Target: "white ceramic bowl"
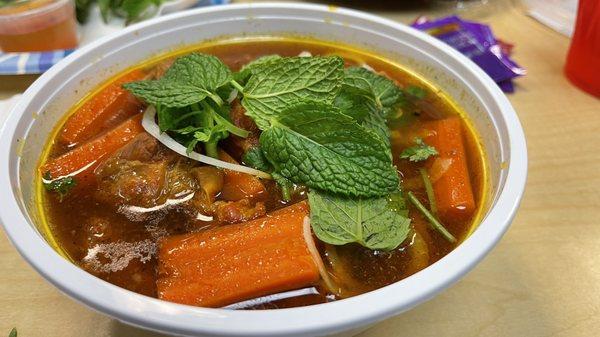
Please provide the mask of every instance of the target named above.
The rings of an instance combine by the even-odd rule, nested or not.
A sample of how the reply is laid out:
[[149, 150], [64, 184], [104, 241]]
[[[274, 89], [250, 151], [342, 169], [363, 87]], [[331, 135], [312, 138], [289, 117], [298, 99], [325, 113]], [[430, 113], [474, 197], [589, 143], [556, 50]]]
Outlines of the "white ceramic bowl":
[[[209, 336], [309, 336], [330, 334], [359, 328], [402, 312], [430, 298], [459, 279], [479, 262], [498, 241], [509, 226], [523, 194], [527, 170], [526, 146], [523, 133], [516, 114], [505, 96], [491, 79], [472, 62], [438, 40], [398, 23], [356, 11], [313, 5], [283, 4], [253, 4], [203, 8], [156, 19], [125, 29], [119, 34], [97, 41], [77, 51], [49, 70], [28, 89], [10, 115], [0, 134], [0, 186], [4, 186], [0, 193], [0, 217], [8, 236], [25, 259], [41, 274], [64, 293], [93, 308], [130, 324], [175, 334]], [[485, 218], [471, 236], [452, 252], [433, 265], [404, 280], [372, 292], [336, 302], [299, 308], [261, 311], [239, 311], [200, 308], [170, 303], [137, 294], [112, 285], [85, 272], [56, 253], [36, 228], [36, 209], [32, 198], [36, 163], [51, 130], [69, 107], [97, 84], [116, 72], [146, 59], [157, 53], [225, 35], [276, 35], [281, 33], [310, 36], [320, 39], [341, 42], [375, 51], [418, 72], [451, 95], [466, 111], [479, 131], [488, 154], [492, 195]]]

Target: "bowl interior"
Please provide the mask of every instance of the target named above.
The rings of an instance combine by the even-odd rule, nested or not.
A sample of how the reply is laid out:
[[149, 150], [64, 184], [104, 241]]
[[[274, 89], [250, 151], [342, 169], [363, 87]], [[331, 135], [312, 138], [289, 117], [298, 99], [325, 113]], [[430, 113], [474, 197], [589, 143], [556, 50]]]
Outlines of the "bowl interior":
[[[266, 5], [250, 5], [208, 10], [202, 9], [159, 19], [128, 28], [121, 34], [84, 47], [53, 68], [29, 89], [24, 100], [14, 111], [22, 116], [12, 118], [8, 169], [9, 177], [20, 208], [28, 223], [41, 236], [35, 196], [36, 166], [51, 132], [69, 108], [97, 85], [124, 69], [162, 53], [175, 50], [204, 41], [228, 37], [291, 35], [338, 42], [375, 53], [403, 65], [412, 72], [418, 74], [448, 94], [467, 114], [480, 135], [480, 140], [487, 154], [489, 193], [487, 211], [491, 210], [501, 194], [507, 178], [511, 142], [505, 117], [506, 103], [498, 98], [501, 94], [490, 79], [468, 61], [439, 43], [419, 32], [367, 15], [345, 10], [335, 10], [318, 6]], [[506, 214], [501, 226], [487, 237], [479, 252], [464, 266], [456, 267], [446, 278], [423, 288], [422, 292], [403, 299], [394, 299], [368, 314], [363, 313], [330, 320], [328, 331], [340, 330], [340, 321], [351, 321], [344, 329], [367, 323], [406, 309], [430, 297], [472, 267], [496, 241], [508, 225], [512, 214]], [[292, 335], [310, 328], [314, 331], [321, 331], [317, 325], [307, 327], [300, 317], [296, 323], [287, 321], [287, 331]], [[149, 325], [160, 330], [169, 330], [169, 322], [147, 323], [133, 313], [127, 320], [136, 324]], [[243, 329], [263, 333], [280, 331], [257, 322], [250, 322]], [[191, 325], [183, 328], [183, 322], [177, 331], [184, 333], [210, 328]], [[228, 331], [238, 331], [236, 326], [230, 326]], [[81, 300], [83, 295], [71, 294]], [[512, 211], [512, 206], [505, 209]]]
[[44, 87], [44, 95], [37, 95], [27, 109], [35, 118], [23, 120], [19, 129], [20, 133], [18, 137], [20, 154], [19, 176], [22, 205], [27, 214], [35, 220], [32, 224], [39, 223], [34, 198], [35, 194], [36, 166], [50, 133], [69, 108], [100, 83], [123, 70], [157, 55], [212, 40], [261, 36], [296, 36], [338, 42], [378, 54], [404, 66], [446, 92], [468, 115], [479, 134], [487, 155], [491, 198], [485, 198], [492, 204], [500, 190], [504, 177], [502, 168], [508, 153], [505, 125], [498, 115], [500, 109], [484, 97], [486, 91], [467, 82], [470, 80], [454, 70], [450, 59], [435, 54], [431, 48], [414, 36], [405, 35], [392, 31], [387, 34], [369, 30], [369, 21], [351, 23], [344, 20], [333, 20], [336, 12], [330, 12], [331, 18], [290, 17], [285, 13], [273, 13], [267, 18], [258, 18], [250, 10], [244, 12], [242, 17], [227, 15], [223, 17], [215, 16], [208, 21], [190, 20], [166, 29], [162, 26], [133, 30], [108, 44], [104, 44], [69, 65], [53, 78], [52, 83]]

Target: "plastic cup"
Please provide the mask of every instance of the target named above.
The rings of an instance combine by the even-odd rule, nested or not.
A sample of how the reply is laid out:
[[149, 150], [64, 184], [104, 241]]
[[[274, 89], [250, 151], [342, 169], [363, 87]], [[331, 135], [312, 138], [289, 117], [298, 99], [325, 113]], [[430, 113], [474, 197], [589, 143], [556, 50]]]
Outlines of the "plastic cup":
[[18, 1], [8, 6], [0, 7], [0, 49], [5, 52], [43, 51], [75, 48], [78, 42], [77, 35], [77, 25], [75, 17], [75, 8], [72, 0], [32, 0], [28, 1]]
[[565, 73], [567, 78], [574, 84], [581, 89], [595, 96], [600, 97], [600, 1], [596, 0], [579, 0], [577, 20], [565, 66]]

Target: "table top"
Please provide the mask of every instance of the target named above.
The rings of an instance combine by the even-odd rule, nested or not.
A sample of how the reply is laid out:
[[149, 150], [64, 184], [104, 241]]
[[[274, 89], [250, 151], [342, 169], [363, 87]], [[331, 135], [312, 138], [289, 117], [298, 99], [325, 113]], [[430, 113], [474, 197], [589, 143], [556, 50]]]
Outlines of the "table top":
[[[508, 95], [522, 122], [528, 142], [529, 158], [529, 174], [525, 196], [511, 228], [491, 254], [470, 273], [455, 285], [430, 301], [406, 313], [378, 324], [358, 336], [365, 337], [410, 336], [596, 336], [600, 330], [600, 267], [593, 262], [595, 256], [600, 256], [600, 134], [600, 100], [578, 90], [567, 81], [562, 71], [569, 40], [525, 15], [521, 6], [508, 6], [484, 16], [482, 20], [491, 25], [497, 36], [515, 44], [514, 58], [529, 71], [526, 77], [518, 79], [516, 93]], [[0, 336], [7, 335], [12, 327], [17, 327], [21, 336], [110, 336], [155, 337], [161, 335], [130, 327], [91, 310], [59, 293], [21, 259], [2, 232], [0, 236], [0, 299]], [[0, 80], [0, 98], [21, 92], [34, 80], [35, 76], [9, 77]], [[384, 10], [379, 7], [370, 11], [407, 23], [419, 13], [419, 8]]]

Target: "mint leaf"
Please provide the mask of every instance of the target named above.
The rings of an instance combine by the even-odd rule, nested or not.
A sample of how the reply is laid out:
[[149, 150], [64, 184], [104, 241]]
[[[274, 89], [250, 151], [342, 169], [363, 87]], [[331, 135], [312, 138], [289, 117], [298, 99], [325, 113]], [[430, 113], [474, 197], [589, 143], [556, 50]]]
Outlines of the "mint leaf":
[[240, 84], [244, 85], [253, 73], [262, 66], [266, 64], [271, 61], [280, 59], [282, 57], [278, 55], [265, 55], [254, 60], [243, 66], [238, 72], [234, 74], [234, 79]]
[[256, 169], [266, 172], [272, 171], [272, 165], [268, 161], [260, 147], [254, 147], [250, 149], [243, 155], [242, 162], [247, 165]]
[[345, 70], [348, 76], [361, 77], [369, 82], [375, 96], [375, 100], [378, 107], [383, 110], [385, 116], [387, 116], [396, 106], [404, 101], [404, 98], [402, 92], [393, 81], [384, 76], [380, 75], [361, 67], [351, 67]]
[[340, 109], [345, 114], [353, 118], [359, 122], [362, 122], [366, 116], [377, 110], [374, 93], [368, 81], [361, 77], [353, 76], [345, 71], [342, 87], [339, 94], [334, 101], [334, 105]]
[[275, 117], [283, 110], [290, 106], [305, 100], [312, 100], [331, 104], [339, 92], [343, 75], [344, 60], [339, 57], [290, 57], [268, 61], [268, 67], [257, 67], [244, 87], [242, 105], [246, 110], [246, 114], [254, 119], [259, 128], [264, 130], [269, 127], [271, 118]]
[[331, 105], [314, 102], [306, 102], [288, 108], [271, 121], [272, 126], [261, 134], [260, 139], [261, 148], [265, 156], [273, 166], [275, 171], [295, 183], [304, 184], [310, 187], [347, 196], [358, 196], [369, 197], [385, 195], [397, 188], [399, 181], [397, 171], [393, 165], [387, 146], [376, 134], [357, 124], [355, 120], [341, 113], [339, 109]]
[[414, 138], [415, 146], [408, 148], [402, 151], [400, 158], [409, 160], [413, 162], [417, 162], [427, 160], [430, 156], [434, 156], [438, 154], [437, 150], [434, 147], [427, 144], [419, 137]]
[[345, 198], [321, 192], [311, 191], [308, 195], [312, 228], [316, 236], [321, 240], [330, 244], [339, 245], [356, 242], [367, 248], [375, 250], [392, 250], [399, 246], [407, 237], [410, 230], [410, 220], [402, 209], [398, 209], [397, 204], [392, 203], [389, 197], [383, 197], [367, 199], [361, 198]]
[[164, 76], [157, 80], [145, 80], [124, 84], [123, 87], [152, 105], [161, 105], [167, 107], [186, 107], [204, 100], [208, 96], [219, 105], [223, 104], [222, 100], [216, 92], [217, 89], [229, 83], [232, 79], [232, 73], [219, 59], [214, 56], [196, 53], [193, 53], [177, 59], [167, 71]]
[[368, 129], [373, 131], [378, 134], [387, 146], [390, 147], [390, 133], [382, 107], [379, 107], [374, 90], [370, 82], [365, 78], [363, 73], [350, 68], [345, 71], [345, 75], [341, 91], [334, 101], [334, 105], [338, 107], [343, 113], [355, 119]]

